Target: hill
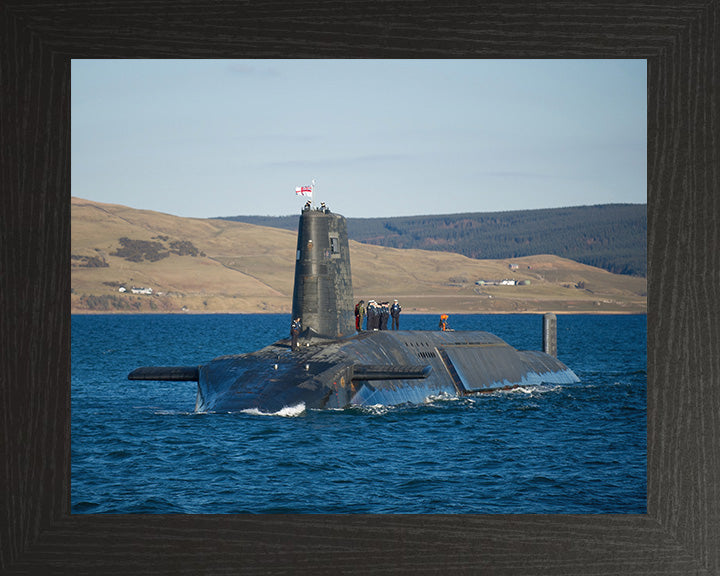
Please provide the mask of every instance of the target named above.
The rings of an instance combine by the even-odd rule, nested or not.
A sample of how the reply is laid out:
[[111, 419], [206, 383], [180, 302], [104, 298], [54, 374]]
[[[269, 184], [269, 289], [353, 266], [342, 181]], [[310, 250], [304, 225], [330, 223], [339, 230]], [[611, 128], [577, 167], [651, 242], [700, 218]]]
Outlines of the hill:
[[[291, 312], [296, 234], [292, 231], [218, 219], [195, 219], [72, 198], [71, 210], [72, 258], [72, 312]], [[350, 241], [355, 299], [400, 299], [406, 313], [515, 312], [646, 312], [646, 279], [619, 275], [552, 255], [538, 255], [512, 259], [480, 260], [445, 252], [385, 247]], [[526, 285], [499, 285], [500, 280], [511, 278]], [[151, 294], [133, 293], [131, 289], [152, 289]]]
[[[399, 248], [415, 248], [457, 253], [476, 259], [490, 259], [515, 258], [540, 254], [553, 254], [616, 273], [647, 277], [647, 217], [645, 204], [609, 204], [605, 205], [486, 213], [471, 213], [385, 218], [348, 218], [348, 232], [351, 239], [370, 244]], [[231, 216], [223, 219], [296, 231], [297, 217]]]

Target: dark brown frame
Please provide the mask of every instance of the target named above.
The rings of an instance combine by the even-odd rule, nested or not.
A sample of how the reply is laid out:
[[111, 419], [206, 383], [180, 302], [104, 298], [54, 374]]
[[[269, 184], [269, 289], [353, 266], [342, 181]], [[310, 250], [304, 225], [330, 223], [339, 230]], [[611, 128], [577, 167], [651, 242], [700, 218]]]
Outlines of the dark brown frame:
[[[271, 0], [160, 1], [132, 0], [91, 3], [6, 0], [0, 7], [0, 315], [0, 572], [12, 574], [426, 573], [469, 574], [720, 574], [720, 282], [718, 217], [720, 200], [718, 125], [720, 0], [691, 0], [683, 2], [609, 0], [520, 2], [347, 0], [343, 2]], [[70, 515], [70, 311], [70, 58], [254, 57], [567, 58], [646, 58], [648, 62], [648, 233], [649, 263], [648, 368], [648, 513], [644, 515], [354, 516], [224, 516]]]

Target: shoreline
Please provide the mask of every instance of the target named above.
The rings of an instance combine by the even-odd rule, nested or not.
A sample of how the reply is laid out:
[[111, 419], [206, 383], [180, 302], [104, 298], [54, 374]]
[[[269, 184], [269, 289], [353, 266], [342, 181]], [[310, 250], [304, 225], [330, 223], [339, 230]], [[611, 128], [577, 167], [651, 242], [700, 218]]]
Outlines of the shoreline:
[[[565, 315], [647, 315], [647, 311], [571, 311], [566, 310], [526, 311], [467, 311], [463, 312], [431, 311], [420, 312], [416, 311], [410, 312], [402, 312], [402, 316], [419, 315], [438, 315], [442, 314], [457, 315], [542, 315], [546, 314]], [[226, 311], [99, 311], [78, 310], [71, 312], [71, 316], [114, 315], [259, 315], [290, 315], [292, 312], [248, 312]]]

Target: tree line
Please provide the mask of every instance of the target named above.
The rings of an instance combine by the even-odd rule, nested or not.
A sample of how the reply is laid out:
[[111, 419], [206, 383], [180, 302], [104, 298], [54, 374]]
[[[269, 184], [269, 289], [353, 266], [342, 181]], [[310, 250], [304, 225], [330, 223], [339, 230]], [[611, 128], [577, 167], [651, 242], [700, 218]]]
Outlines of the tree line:
[[[411, 248], [452, 252], [476, 259], [502, 259], [544, 254], [552, 254], [616, 273], [643, 277], [647, 276], [647, 204], [606, 204], [601, 205], [486, 213], [471, 213], [384, 218], [347, 218], [348, 234], [351, 239], [365, 243], [397, 248]], [[297, 231], [298, 216], [231, 216], [223, 219]]]

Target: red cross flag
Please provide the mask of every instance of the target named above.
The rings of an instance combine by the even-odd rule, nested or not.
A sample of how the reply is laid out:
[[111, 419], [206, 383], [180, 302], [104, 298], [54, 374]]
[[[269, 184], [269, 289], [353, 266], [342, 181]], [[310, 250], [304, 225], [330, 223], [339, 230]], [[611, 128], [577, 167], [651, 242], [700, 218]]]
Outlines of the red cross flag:
[[303, 186], [299, 187], [295, 188], [296, 195], [307, 196], [311, 197], [312, 195], [312, 186]]

